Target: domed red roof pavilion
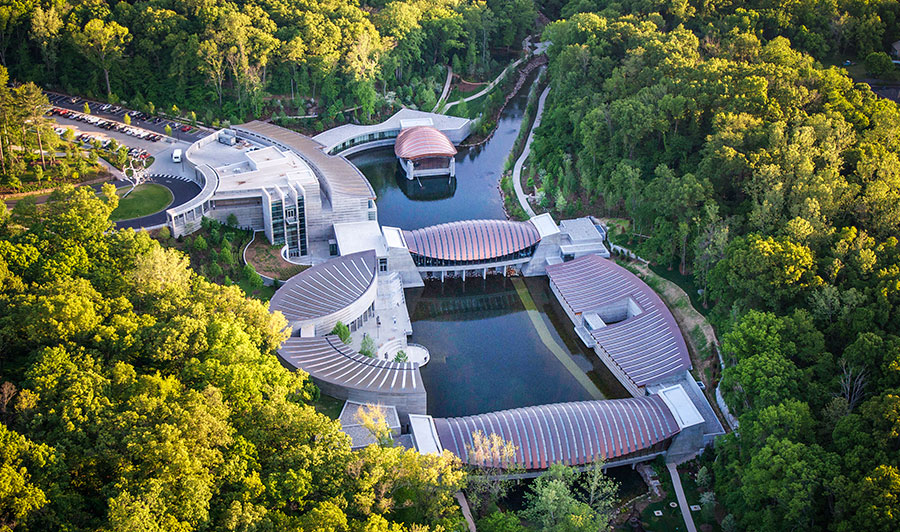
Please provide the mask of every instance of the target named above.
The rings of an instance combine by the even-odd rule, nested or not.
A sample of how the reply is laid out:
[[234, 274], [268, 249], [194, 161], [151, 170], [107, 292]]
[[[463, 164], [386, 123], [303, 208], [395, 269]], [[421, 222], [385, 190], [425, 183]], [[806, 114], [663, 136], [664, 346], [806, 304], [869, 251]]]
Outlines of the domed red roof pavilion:
[[395, 144], [395, 153], [398, 158], [409, 160], [415, 160], [436, 157], [452, 157], [456, 155], [457, 151], [451, 141], [439, 130], [430, 126], [414, 126], [403, 130], [398, 134]]

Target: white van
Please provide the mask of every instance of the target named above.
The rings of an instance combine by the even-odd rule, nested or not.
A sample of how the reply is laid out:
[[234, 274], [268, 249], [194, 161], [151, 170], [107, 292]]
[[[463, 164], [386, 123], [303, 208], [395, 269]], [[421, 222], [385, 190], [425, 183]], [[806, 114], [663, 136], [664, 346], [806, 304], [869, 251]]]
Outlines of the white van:
[[175, 163], [180, 163], [182, 159], [182, 149], [175, 149], [172, 155], [172, 161]]

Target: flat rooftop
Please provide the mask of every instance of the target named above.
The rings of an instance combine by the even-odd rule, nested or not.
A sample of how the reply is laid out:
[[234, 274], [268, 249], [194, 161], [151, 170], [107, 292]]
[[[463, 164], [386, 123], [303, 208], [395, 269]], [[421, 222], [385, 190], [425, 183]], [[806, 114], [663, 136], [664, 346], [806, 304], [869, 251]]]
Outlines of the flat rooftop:
[[666, 404], [681, 429], [704, 423], [704, 418], [696, 407], [687, 393], [681, 385], [676, 385], [659, 390], [658, 394]]
[[252, 149], [247, 151], [246, 155], [248, 159], [257, 164], [276, 161], [284, 161], [287, 157], [286, 153], [279, 150], [273, 146], [263, 148], [254, 150]]
[[365, 405], [361, 403], [352, 401], [346, 401], [342, 409], [339, 419], [341, 423], [342, 431], [351, 437], [351, 448], [357, 449], [365, 447], [369, 445], [378, 443], [372, 433], [367, 428], [360, 424], [357, 415], [364, 407], [380, 409], [385, 416], [385, 420], [388, 426], [395, 434], [399, 434], [401, 428], [396, 408], [391, 405]]
[[359, 222], [339, 223], [333, 225], [338, 248], [341, 255], [345, 255], [374, 250], [377, 256], [384, 257], [387, 253], [386, 243], [380, 227], [377, 221], [363, 221]]
[[427, 415], [409, 414], [410, 426], [410, 431], [412, 435], [416, 450], [421, 454], [441, 454], [442, 448], [432, 416]]
[[187, 157], [194, 163], [198, 165], [206, 164], [213, 168], [217, 168], [247, 161], [247, 147], [239, 145], [229, 146], [213, 141], [205, 145], [194, 151], [187, 152]]
[[589, 218], [583, 217], [582, 218], [563, 220], [560, 223], [560, 231], [568, 235], [573, 243], [587, 242], [592, 241], [603, 241], [603, 236], [598, 229]]
[[383, 226], [382, 230], [387, 246], [395, 248], [405, 248], [407, 247], [403, 238], [403, 233], [401, 229], [395, 227]]
[[220, 180], [218, 191], [225, 192], [245, 191], [286, 185], [291, 182], [308, 182], [315, 179], [312, 169], [302, 160], [290, 152], [283, 152], [274, 147], [269, 147], [261, 149], [243, 152], [243, 160], [229, 165], [215, 167]]
[[375, 193], [368, 181], [356, 167], [342, 156], [330, 156], [323, 151], [323, 146], [320, 142], [285, 128], [273, 124], [257, 121], [252, 121], [233, 128], [237, 132], [254, 135], [278, 144], [292, 150], [301, 156], [325, 182], [324, 184], [331, 193], [360, 198], [375, 199]]
[[559, 228], [549, 213], [545, 213], [535, 216], [530, 219], [530, 222], [537, 228], [541, 238], [559, 233], [560, 229]]

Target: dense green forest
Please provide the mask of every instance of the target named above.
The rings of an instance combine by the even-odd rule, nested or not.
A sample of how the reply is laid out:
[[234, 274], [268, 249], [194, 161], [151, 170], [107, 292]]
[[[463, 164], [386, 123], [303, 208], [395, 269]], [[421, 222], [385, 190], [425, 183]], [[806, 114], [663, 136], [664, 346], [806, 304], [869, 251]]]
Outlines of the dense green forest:
[[195, 111], [198, 117], [209, 122], [221, 118], [239, 122], [251, 116], [259, 116], [271, 95], [276, 113], [303, 114], [314, 106], [329, 121], [342, 110], [359, 106], [363, 119], [386, 104], [419, 105], [430, 110], [443, 83], [447, 64], [465, 76], [482, 76], [495, 69], [498, 54], [517, 48], [534, 26], [536, 13], [532, 0], [403, 0], [360, 3], [355, 0], [290, 1], [286, 0], [187, 1], [183, 0], [115, 1], [51, 1], [13, 0], [0, 4], [0, 60], [10, 71], [11, 78], [82, 95], [126, 102], [134, 109]]
[[[642, 256], [691, 276], [711, 309], [725, 362], [720, 389], [741, 428], [718, 441], [712, 457], [716, 497], [740, 530], [899, 530], [900, 516], [900, 109], [834, 66], [848, 59], [876, 66], [900, 34], [900, 5], [896, 0], [764, 2], [549, 0], [432, 0], [359, 3], [347, 0], [294, 2], [256, 1], [38, 2], [21, 0], [0, 4], [0, 57], [13, 80], [113, 100], [138, 108], [195, 110], [201, 119], [241, 120], [271, 109], [288, 114], [320, 110], [327, 121], [358, 105], [361, 119], [394, 101], [429, 108], [448, 65], [465, 76], [488, 77], [534, 26], [537, 9], [548, 17], [550, 95], [531, 152], [545, 205], [561, 214], [582, 211], [631, 219], [630, 246]], [[144, 233], [112, 230], [108, 216], [118, 203], [114, 193], [63, 187], [42, 207], [26, 201], [0, 216], [0, 530], [387, 530], [457, 529], [460, 517], [452, 496], [467, 480], [458, 461], [376, 446], [354, 454], [338, 425], [311, 407], [319, 393], [303, 374], [286, 371], [271, 353], [283, 339], [284, 321], [233, 287], [218, 286], [193, 273], [181, 253], [161, 246]], [[49, 129], [36, 85], [12, 88], [0, 91], [0, 157], [5, 185], [66, 181], [90, 166]], [[570, 492], [575, 482], [557, 471], [535, 485], [551, 499], [590, 513]], [[496, 530], [518, 530], [519, 523], [494, 513]]]
[[574, 2], [549, 7], [568, 17], [547, 27], [543, 36], [549, 40], [551, 93], [533, 148], [545, 202], [563, 213], [574, 208], [594, 208], [594, 214], [626, 216], [633, 221], [630, 246], [646, 258], [691, 273], [708, 301], [722, 342], [724, 398], [740, 422], [740, 430], [721, 439], [715, 449], [716, 496], [744, 530], [897, 530], [900, 526], [900, 295], [900, 112], [896, 103], [875, 96], [867, 85], [854, 83], [841, 68], [822, 65], [838, 52], [861, 57], [888, 50], [890, 41], [898, 39], [898, 2], [799, 2], [777, 6], [767, 3]]
[[453, 496], [465, 478], [457, 457], [425, 455], [399, 447], [374, 446], [355, 454], [338, 423], [316, 412], [310, 403], [318, 393], [304, 373], [285, 370], [272, 352], [284, 339], [285, 320], [236, 288], [216, 285], [193, 273], [181, 252], [163, 248], [145, 232], [114, 231], [108, 217], [119, 201], [109, 185], [98, 198], [90, 188], [61, 187], [44, 206], [23, 203], [11, 213], [0, 207], [0, 365], [0, 530], [162, 530], [334, 530], [399, 531], [421, 524], [436, 530], [453, 525], [460, 515]]

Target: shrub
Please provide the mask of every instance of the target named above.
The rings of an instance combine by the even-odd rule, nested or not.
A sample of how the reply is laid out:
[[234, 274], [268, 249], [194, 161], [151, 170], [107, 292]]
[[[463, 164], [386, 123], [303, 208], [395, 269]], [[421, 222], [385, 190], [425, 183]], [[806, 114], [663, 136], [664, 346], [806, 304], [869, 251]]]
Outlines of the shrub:
[[239, 222], [237, 217], [234, 213], [230, 213], [232, 214], [229, 214], [226, 220], [226, 225], [230, 226], [235, 228], [238, 227]]
[[723, 519], [721, 524], [721, 528], [723, 532], [738, 532], [738, 526], [735, 518], [733, 514], [727, 514]]
[[344, 324], [339, 320], [335, 325], [331, 332], [331, 334], [338, 336], [344, 344], [349, 344], [351, 340], [351, 336], [350, 331], [348, 326]]
[[235, 263], [234, 257], [230, 246], [224, 245], [219, 255], [221, 262], [229, 266]]
[[256, 271], [252, 264], [248, 263], [243, 266], [243, 274], [245, 278], [249, 283], [252, 288], [257, 289], [261, 288], [263, 286], [264, 282], [262, 278]]
[[[707, 467], [705, 466], [701, 466], [696, 475], [696, 483], [703, 489], [708, 491], [711, 486], [711, 476]], [[699, 331], [699, 326], [697, 328]]]
[[526, 530], [521, 524], [519, 519], [514, 513], [508, 512], [503, 512], [498, 510], [479, 520], [477, 524], [477, 530], [485, 532], [523, 532]]
[[893, 73], [895, 67], [889, 55], [883, 52], [873, 52], [866, 57], [864, 63], [867, 73], [875, 77], [881, 78]]
[[370, 358], [375, 358], [375, 345], [374, 341], [368, 334], [364, 334], [359, 352], [361, 354]]
[[170, 240], [171, 236], [171, 232], [168, 226], [164, 226], [159, 230], [158, 234], [158, 238], [164, 241]]
[[401, 350], [396, 353], [394, 360], [396, 362], [408, 362], [408, 355], [402, 350]]
[[212, 278], [217, 278], [222, 275], [223, 271], [220, 265], [214, 262], [209, 265], [209, 273]]
[[193, 243], [193, 249], [201, 251], [205, 251], [208, 247], [207, 241], [205, 239], [202, 235], [198, 235]]

